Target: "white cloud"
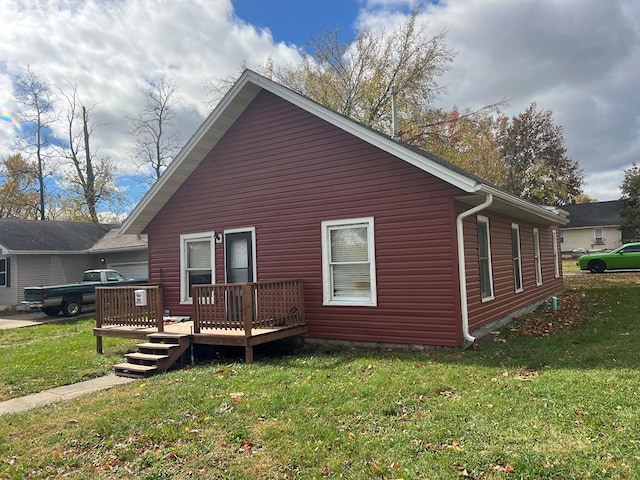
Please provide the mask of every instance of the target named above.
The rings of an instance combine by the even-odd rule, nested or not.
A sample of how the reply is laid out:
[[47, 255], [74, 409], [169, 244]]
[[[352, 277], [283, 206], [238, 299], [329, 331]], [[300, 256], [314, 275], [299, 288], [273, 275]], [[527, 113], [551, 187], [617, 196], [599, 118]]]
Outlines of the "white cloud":
[[[624, 169], [640, 159], [640, 96], [637, 89], [640, 84], [640, 3], [633, 0], [468, 0], [446, 0], [438, 2], [424, 2], [422, 18], [431, 33], [447, 32], [447, 45], [458, 53], [451, 70], [442, 79], [447, 86], [448, 95], [440, 100], [443, 106], [477, 107], [505, 99], [510, 102], [504, 113], [514, 115], [523, 111], [532, 102], [536, 102], [539, 109], [552, 110], [556, 123], [564, 127], [565, 143], [570, 157], [581, 165], [585, 172], [587, 193], [601, 200], [617, 199]], [[393, 1], [370, 0], [371, 9], [362, 12], [360, 21], [367, 25], [390, 25], [406, 17], [406, 6], [410, 1]], [[380, 7], [388, 10], [381, 15]]]
[[[557, 123], [563, 126], [569, 155], [583, 167], [587, 181], [587, 193], [602, 200], [617, 198], [624, 168], [640, 158], [640, 3], [635, 0], [379, 0], [359, 0], [361, 11], [357, 22], [366, 25], [392, 25], [405, 18], [412, 7], [423, 4], [423, 18], [431, 32], [448, 31], [447, 45], [458, 52], [451, 71], [443, 78], [449, 94], [441, 99], [442, 106], [474, 107], [505, 99], [512, 101], [506, 113], [513, 116], [535, 101], [540, 109], [551, 110]], [[185, 142], [208, 112], [205, 80], [235, 74], [242, 63], [261, 64], [270, 56], [277, 62], [295, 62], [299, 57], [295, 46], [274, 43], [270, 31], [256, 28], [234, 16], [231, 0], [46, 0], [1, 0], [0, 18], [3, 27], [0, 31], [0, 103], [15, 113], [16, 107], [11, 98], [12, 80], [27, 65], [53, 85], [63, 86], [68, 80], [76, 82], [82, 101], [96, 106], [92, 118], [101, 125], [94, 136], [102, 154], [111, 156], [125, 173], [132, 171], [128, 117], [135, 117], [146, 101], [139, 89], [144, 80], [164, 73], [179, 86], [180, 103], [175, 124]], [[14, 129], [4, 120], [0, 125], [0, 157], [12, 153], [10, 138]]]
[[[294, 61], [298, 55], [296, 49], [274, 43], [269, 31], [259, 30], [234, 17], [231, 0], [185, 0], [178, 2], [155, 0], [100, 1], [93, 0], [30, 2], [3, 0], [1, 14], [3, 27], [0, 31], [0, 43], [3, 47], [0, 57], [0, 85], [3, 92], [11, 92], [11, 82], [28, 64], [41, 79], [61, 88], [69, 81], [76, 83], [82, 103], [95, 106], [91, 117], [99, 126], [94, 137], [101, 154], [115, 159], [122, 173], [133, 173], [133, 165], [130, 156], [129, 118], [135, 117], [147, 101], [140, 91], [145, 80], [164, 74], [178, 85], [178, 96], [182, 99], [176, 110], [177, 116], [174, 123], [183, 141], [187, 140], [208, 113], [204, 84], [207, 79], [235, 74], [243, 61], [260, 63], [270, 56], [278, 61]], [[12, 153], [8, 139], [11, 133], [5, 122], [0, 128], [0, 157]], [[3, 93], [3, 99], [19, 115], [10, 95]]]

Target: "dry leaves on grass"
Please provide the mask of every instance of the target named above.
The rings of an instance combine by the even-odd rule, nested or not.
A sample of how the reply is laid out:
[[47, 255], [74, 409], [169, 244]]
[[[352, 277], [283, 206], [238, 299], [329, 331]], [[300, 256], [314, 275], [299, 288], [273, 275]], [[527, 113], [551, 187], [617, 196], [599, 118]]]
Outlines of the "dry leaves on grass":
[[[581, 322], [584, 317], [581, 306], [584, 296], [582, 292], [566, 292], [559, 297], [558, 306], [557, 310], [553, 311], [546, 305], [537, 311], [529, 315], [523, 317], [512, 324], [510, 328], [510, 333], [518, 335], [545, 337], [559, 331], [570, 331], [575, 329]], [[496, 337], [496, 341], [504, 341], [503, 337]]]
[[444, 390], [438, 389], [434, 391], [436, 392], [435, 393], [443, 397], [451, 399], [457, 399], [460, 397], [452, 390]]

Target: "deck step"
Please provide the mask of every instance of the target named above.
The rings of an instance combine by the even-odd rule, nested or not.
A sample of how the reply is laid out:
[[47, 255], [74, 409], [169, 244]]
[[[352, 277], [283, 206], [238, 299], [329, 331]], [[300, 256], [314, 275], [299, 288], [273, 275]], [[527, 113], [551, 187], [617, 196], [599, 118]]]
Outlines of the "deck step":
[[179, 344], [189, 339], [190, 335], [186, 334], [169, 333], [161, 332], [146, 335], [150, 342], [155, 343], [175, 344]]
[[138, 344], [135, 346], [139, 349], [162, 350], [167, 351], [176, 348], [176, 344], [159, 343], [153, 342], [148, 342], [144, 343]]
[[153, 338], [157, 337], [162, 338], [185, 338], [190, 336], [190, 334], [186, 333], [161, 332], [157, 332], [153, 333], [150, 333], [146, 336], [149, 338]]
[[169, 355], [151, 354], [144, 353], [138, 352], [133, 353], [129, 353], [124, 355], [127, 360], [133, 359], [133, 360], [153, 362], [158, 362], [169, 358]]
[[114, 366], [114, 373], [119, 376], [123, 376], [135, 378], [143, 378], [158, 373], [166, 371], [171, 368], [183, 358], [191, 343], [191, 335], [181, 334], [175, 334], [158, 333], [148, 335], [148, 342], [137, 344], [137, 352], [131, 353], [125, 355], [126, 363], [119, 364]]
[[156, 366], [152, 366], [136, 364], [126, 362], [114, 365], [114, 373], [119, 376], [134, 378], [144, 378], [149, 376], [155, 374], [158, 370]]

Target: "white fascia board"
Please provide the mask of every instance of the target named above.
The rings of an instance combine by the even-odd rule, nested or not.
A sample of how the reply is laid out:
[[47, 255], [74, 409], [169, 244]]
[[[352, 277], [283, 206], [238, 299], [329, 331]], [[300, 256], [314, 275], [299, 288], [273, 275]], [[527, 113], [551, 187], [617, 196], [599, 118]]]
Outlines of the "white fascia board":
[[117, 247], [87, 251], [86, 253], [92, 254], [113, 253], [123, 252], [138, 251], [146, 250], [149, 248], [146, 246], [136, 246], [134, 247]]
[[40, 251], [42, 250], [36, 251], [13, 250], [7, 252], [7, 254], [18, 255], [86, 255], [92, 253], [85, 250], [77, 251]]
[[1, 255], [5, 255], [9, 254], [9, 249], [8, 249], [4, 246], [0, 244], [0, 253]]
[[603, 228], [620, 229], [620, 225], [612, 224], [610, 225], [595, 225], [575, 226], [573, 227], [569, 226], [561, 228], [564, 230], [582, 230], [587, 229], [592, 230], [595, 228]]
[[564, 210], [557, 209], [565, 214], [556, 213], [551, 209], [533, 204], [516, 196], [487, 185], [482, 185], [481, 190], [487, 193], [490, 193], [496, 197], [508, 202], [517, 208], [525, 211], [547, 221], [564, 225], [568, 223], [569, 221]]

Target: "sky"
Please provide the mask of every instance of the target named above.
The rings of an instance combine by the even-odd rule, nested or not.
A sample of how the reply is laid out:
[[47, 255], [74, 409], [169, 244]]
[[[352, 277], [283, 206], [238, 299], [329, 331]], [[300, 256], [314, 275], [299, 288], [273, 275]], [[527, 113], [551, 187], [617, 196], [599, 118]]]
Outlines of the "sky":
[[477, 108], [497, 101], [508, 100], [502, 111], [510, 116], [520, 113], [535, 101], [539, 110], [552, 110], [555, 123], [563, 127], [568, 156], [579, 163], [585, 174], [585, 193], [601, 201], [619, 199], [623, 170], [640, 161], [640, 1], [627, 0], [179, 0], [0, 0], [0, 147], [0, 159], [14, 153], [12, 139], [19, 131], [21, 111], [14, 97], [14, 82], [27, 65], [42, 79], [57, 87], [75, 83], [82, 103], [95, 106], [90, 114], [98, 127], [93, 134], [94, 151], [113, 160], [133, 201], [138, 200], [145, 191], [130, 175], [135, 175], [129, 119], [137, 116], [146, 102], [140, 90], [145, 81], [164, 75], [177, 84], [179, 101], [173, 129], [185, 143], [211, 109], [212, 99], [205, 86], [210, 79], [238, 75], [241, 65], [261, 65], [269, 58], [278, 63], [296, 63], [309, 39], [337, 26], [345, 39], [351, 39], [357, 27], [383, 26], [389, 31], [416, 6], [421, 7], [420, 21], [431, 35], [446, 32], [446, 45], [457, 53], [450, 70], [439, 81], [447, 90], [436, 102], [444, 108]]

